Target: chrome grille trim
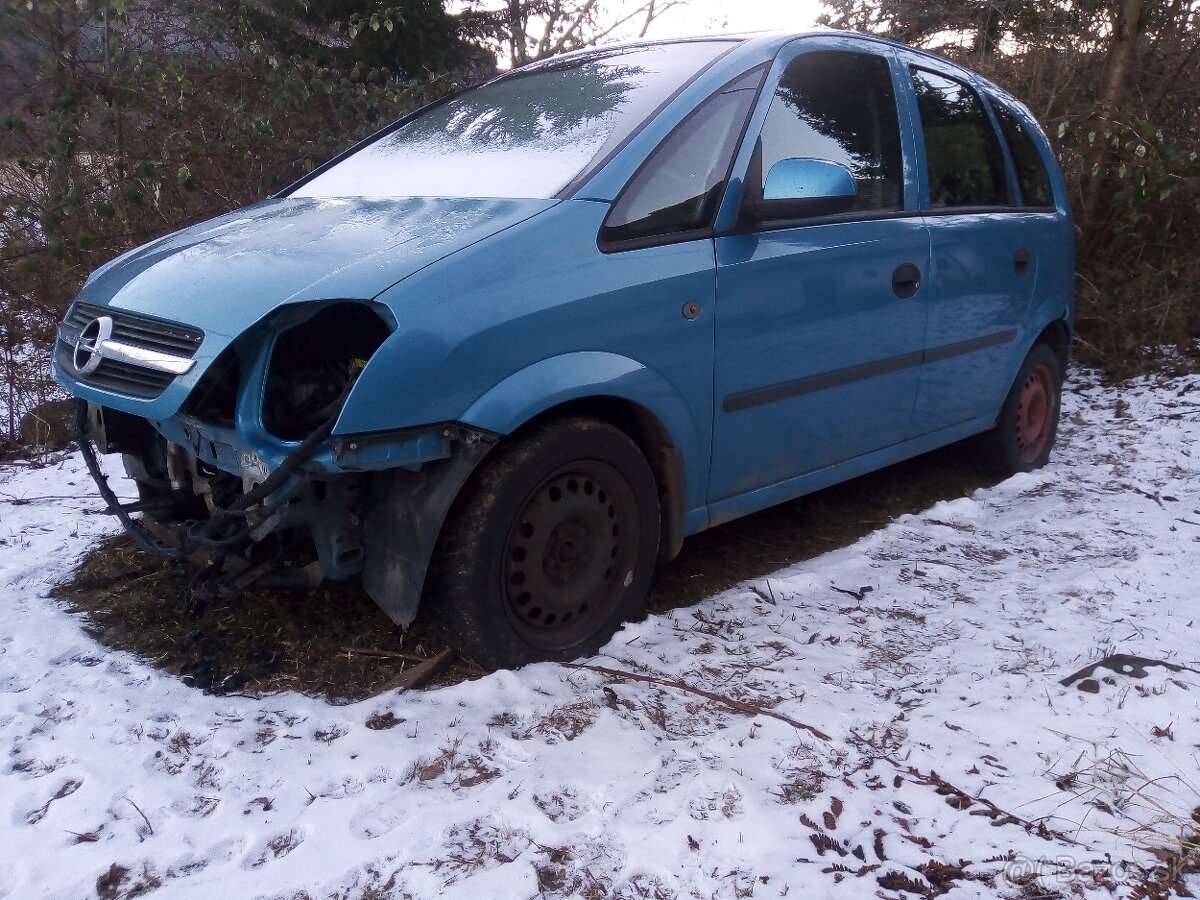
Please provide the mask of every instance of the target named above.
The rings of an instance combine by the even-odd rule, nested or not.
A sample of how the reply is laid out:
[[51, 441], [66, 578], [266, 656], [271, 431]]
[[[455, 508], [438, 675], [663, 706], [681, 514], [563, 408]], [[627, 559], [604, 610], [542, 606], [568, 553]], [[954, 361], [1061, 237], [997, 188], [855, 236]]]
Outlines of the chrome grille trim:
[[[195, 364], [195, 360], [177, 355], [165, 353], [110, 339], [99, 342], [96, 346], [96, 352], [105, 359], [169, 374], [175, 376], [187, 373]], [[59, 326], [58, 337], [64, 344], [74, 347], [83, 329], [73, 324], [64, 323]]]
[[[63, 370], [84, 383], [107, 391], [144, 399], [156, 399], [176, 377], [190, 371], [195, 365], [194, 357], [203, 339], [203, 332], [191, 327], [130, 313], [126, 311], [80, 303], [75, 305], [58, 330], [57, 360]], [[75, 365], [75, 348], [85, 327], [100, 317], [112, 319], [111, 335], [96, 344], [92, 353], [100, 358], [99, 365], [85, 375]]]
[[109, 316], [114, 320], [113, 337], [117, 341], [176, 356], [192, 358], [203, 340], [203, 332], [198, 329], [176, 323], [168, 322], [117, 309], [79, 303], [72, 310], [65, 324], [73, 325], [81, 329], [94, 319], [101, 316]]

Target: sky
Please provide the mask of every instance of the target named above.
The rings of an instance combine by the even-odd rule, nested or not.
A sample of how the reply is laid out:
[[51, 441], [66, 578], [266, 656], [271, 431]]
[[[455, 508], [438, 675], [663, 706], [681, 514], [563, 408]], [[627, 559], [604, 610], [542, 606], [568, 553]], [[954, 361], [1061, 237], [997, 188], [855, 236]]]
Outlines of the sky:
[[689, 36], [714, 31], [798, 30], [811, 27], [821, 11], [820, 0], [740, 0], [734, 3], [727, 0], [692, 0], [686, 5], [669, 11], [653, 24], [648, 36], [657, 37]]
[[[664, 13], [655, 20], [647, 34], [649, 38], [687, 37], [722, 31], [743, 32], [782, 30], [793, 31], [811, 28], [822, 11], [822, 0], [687, 0], [687, 2]], [[640, 19], [608, 36], [602, 43], [608, 43], [635, 38], [642, 24]], [[621, 9], [632, 11], [641, 6], [644, 0], [613, 0], [605, 6], [611, 12]], [[466, 7], [465, 0], [447, 0], [446, 8], [454, 14]], [[483, 7], [494, 9], [499, 5], [498, 0], [492, 0]], [[501, 68], [507, 68], [507, 60], [499, 59]]]

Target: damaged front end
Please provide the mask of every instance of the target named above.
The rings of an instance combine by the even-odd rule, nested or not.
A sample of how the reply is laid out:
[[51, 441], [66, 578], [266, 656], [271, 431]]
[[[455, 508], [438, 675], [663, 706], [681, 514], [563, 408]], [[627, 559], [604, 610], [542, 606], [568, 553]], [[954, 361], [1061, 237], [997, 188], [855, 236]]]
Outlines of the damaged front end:
[[[447, 423], [372, 434], [336, 434], [336, 425], [352, 396], [357, 377], [396, 329], [389, 309], [372, 303], [340, 301], [285, 305], [225, 346], [206, 364], [175, 413], [161, 418], [139, 414], [139, 401], [152, 403], [178, 377], [159, 369], [173, 367], [185, 376], [205, 337], [195, 328], [76, 306], [61, 330], [54, 368], [65, 385], [81, 398], [78, 420], [80, 447], [108, 507], [146, 552], [199, 564], [190, 600], [198, 604], [260, 584], [312, 587], [324, 579], [341, 580], [362, 572], [366, 590], [393, 620], [407, 626], [415, 616], [426, 573], [443, 520], [458, 490], [495, 439], [492, 435]], [[126, 471], [138, 485], [138, 502], [120, 504], [102, 474], [95, 453], [121, 453]], [[164, 346], [164, 332], [176, 343]]]

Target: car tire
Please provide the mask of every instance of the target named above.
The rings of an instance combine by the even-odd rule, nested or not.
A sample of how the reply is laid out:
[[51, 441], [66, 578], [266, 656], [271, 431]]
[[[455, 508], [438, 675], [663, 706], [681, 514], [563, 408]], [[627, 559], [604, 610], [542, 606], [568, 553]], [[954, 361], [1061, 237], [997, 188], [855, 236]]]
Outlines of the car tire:
[[1046, 344], [1036, 344], [1025, 359], [1001, 409], [995, 428], [979, 437], [977, 445], [981, 462], [988, 471], [1005, 476], [1034, 470], [1046, 464], [1055, 443], [1061, 407], [1062, 365], [1057, 354]]
[[652, 471], [637, 445], [619, 429], [598, 420], [574, 416], [542, 424], [491, 452], [456, 501], [439, 539], [425, 594], [428, 611], [454, 647], [487, 668], [516, 667], [536, 661], [567, 660], [593, 653], [609, 640], [621, 623], [641, 609], [653, 571], [659, 537], [658, 495]]

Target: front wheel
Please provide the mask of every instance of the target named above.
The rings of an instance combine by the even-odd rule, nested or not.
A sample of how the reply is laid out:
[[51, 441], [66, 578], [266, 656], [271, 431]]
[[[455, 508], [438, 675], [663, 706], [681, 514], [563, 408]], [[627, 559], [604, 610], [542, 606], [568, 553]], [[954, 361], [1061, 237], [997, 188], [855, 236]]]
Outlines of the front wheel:
[[518, 440], [494, 450], [464, 490], [444, 528], [430, 575], [427, 606], [453, 645], [487, 667], [514, 667], [536, 661], [569, 659], [595, 651], [642, 605], [654, 567], [659, 534], [659, 512], [654, 477], [640, 449], [622, 432], [605, 422], [584, 418], [567, 418], [539, 426]]
[[1031, 349], [1022, 366], [1001, 410], [996, 427], [978, 438], [983, 463], [991, 471], [1005, 475], [1032, 471], [1046, 464], [1055, 442], [1061, 407], [1062, 371], [1058, 356], [1046, 344], [1037, 344]]

